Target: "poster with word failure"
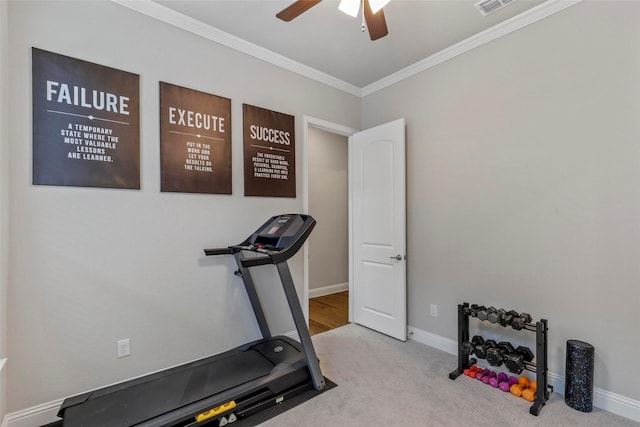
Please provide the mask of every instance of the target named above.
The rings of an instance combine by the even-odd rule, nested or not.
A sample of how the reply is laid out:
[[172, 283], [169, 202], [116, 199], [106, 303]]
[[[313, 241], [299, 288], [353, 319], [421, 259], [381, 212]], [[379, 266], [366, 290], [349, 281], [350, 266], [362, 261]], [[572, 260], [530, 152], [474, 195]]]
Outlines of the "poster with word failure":
[[139, 75], [34, 48], [32, 54], [33, 115], [33, 185], [47, 185], [140, 189], [140, 177]]
[[225, 98], [167, 83], [160, 82], [161, 170], [161, 192], [175, 192], [225, 194], [232, 194], [231, 117], [231, 99]]
[[281, 113], [245, 104], [243, 104], [244, 162], [245, 196], [296, 197], [295, 162], [295, 120], [294, 116]]

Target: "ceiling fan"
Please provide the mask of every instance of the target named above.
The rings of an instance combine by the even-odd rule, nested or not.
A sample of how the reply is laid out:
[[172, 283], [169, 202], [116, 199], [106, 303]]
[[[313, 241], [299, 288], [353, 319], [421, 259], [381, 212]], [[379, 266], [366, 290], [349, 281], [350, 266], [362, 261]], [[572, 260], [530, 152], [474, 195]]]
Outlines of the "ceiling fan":
[[[365, 28], [364, 23], [366, 20], [366, 25], [372, 42], [387, 35], [388, 31], [382, 7], [387, 4], [390, 0], [341, 0], [339, 7], [340, 10], [354, 17], [358, 15], [361, 2], [363, 5], [363, 23], [362, 32]], [[275, 15], [280, 19], [289, 22], [320, 2], [322, 0], [298, 0]]]

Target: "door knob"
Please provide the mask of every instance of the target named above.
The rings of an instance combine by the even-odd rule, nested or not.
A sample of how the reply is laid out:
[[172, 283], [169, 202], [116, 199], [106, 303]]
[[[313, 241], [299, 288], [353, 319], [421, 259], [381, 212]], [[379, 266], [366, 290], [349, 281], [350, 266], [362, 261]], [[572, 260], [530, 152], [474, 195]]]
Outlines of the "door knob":
[[392, 259], [396, 259], [394, 260], [400, 261], [402, 260], [402, 256], [399, 254], [395, 256], [393, 256], [389, 257]]

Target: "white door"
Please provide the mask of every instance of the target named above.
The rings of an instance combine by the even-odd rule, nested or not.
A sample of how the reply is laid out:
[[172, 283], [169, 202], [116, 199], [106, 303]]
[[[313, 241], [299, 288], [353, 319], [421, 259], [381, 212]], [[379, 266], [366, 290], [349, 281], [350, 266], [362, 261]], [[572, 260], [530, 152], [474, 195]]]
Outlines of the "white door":
[[406, 341], [406, 214], [405, 191], [405, 123], [403, 118], [383, 125], [354, 134], [349, 141], [349, 159], [352, 241], [352, 265], [350, 281], [353, 295], [353, 321], [357, 323], [401, 340]]

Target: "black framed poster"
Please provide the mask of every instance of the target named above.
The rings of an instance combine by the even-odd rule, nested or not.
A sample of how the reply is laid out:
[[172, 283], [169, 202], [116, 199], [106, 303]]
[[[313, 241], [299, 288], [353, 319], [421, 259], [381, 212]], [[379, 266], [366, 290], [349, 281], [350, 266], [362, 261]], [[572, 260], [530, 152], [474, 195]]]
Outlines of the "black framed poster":
[[161, 155], [161, 192], [177, 192], [223, 194], [232, 194], [231, 111], [231, 100], [226, 98], [166, 83], [160, 81], [160, 121]]
[[48, 185], [140, 189], [140, 183], [139, 75], [35, 48], [32, 48], [33, 122], [33, 185]]
[[281, 113], [243, 103], [244, 160], [244, 180], [245, 196], [296, 197], [295, 160], [295, 116]]

